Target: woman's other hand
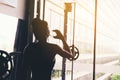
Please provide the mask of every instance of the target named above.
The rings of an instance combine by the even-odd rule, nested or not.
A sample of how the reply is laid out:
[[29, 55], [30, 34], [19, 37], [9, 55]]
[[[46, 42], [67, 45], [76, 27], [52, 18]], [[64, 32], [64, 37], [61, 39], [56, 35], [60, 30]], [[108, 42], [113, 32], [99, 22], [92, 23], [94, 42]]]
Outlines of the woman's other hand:
[[54, 38], [63, 40], [64, 38], [64, 37], [60, 31], [56, 29], [54, 30], [53, 30], [56, 34], [56, 36], [53, 36]]

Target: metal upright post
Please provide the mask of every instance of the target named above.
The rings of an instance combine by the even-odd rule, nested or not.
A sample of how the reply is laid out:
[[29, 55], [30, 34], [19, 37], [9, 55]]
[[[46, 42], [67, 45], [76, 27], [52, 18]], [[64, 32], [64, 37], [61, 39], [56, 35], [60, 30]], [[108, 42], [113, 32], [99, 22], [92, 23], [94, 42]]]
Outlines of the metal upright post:
[[93, 62], [93, 80], [97, 79], [95, 78], [96, 68], [96, 30], [97, 18], [97, 0], [95, 0], [95, 11], [94, 24], [94, 49]]
[[[67, 11], [65, 9], [64, 14], [64, 37], [66, 41], [67, 39]], [[65, 80], [65, 76], [66, 64], [66, 58], [63, 58], [62, 67], [62, 80]]]
[[45, 17], [45, 2], [47, 1], [44, 0], [43, 3], [43, 21]]
[[[75, 53], [74, 50], [74, 46], [75, 48], [74, 44], [75, 38], [74, 40], [75, 36], [75, 25], [76, 13], [76, 1], [74, 0], [74, 12], [73, 25], [73, 43], [72, 41], [73, 49], [73, 54]], [[71, 80], [73, 80], [73, 73], [74, 61], [72, 61], [72, 62], [71, 75]]]
[[[67, 42], [67, 24], [68, 12], [72, 11], [71, 10], [71, 3], [65, 3], [64, 18], [64, 37]], [[62, 80], [65, 80], [65, 76], [66, 68], [66, 58], [63, 58], [62, 65]], [[65, 49], [64, 45], [63, 48]]]
[[22, 53], [24, 49], [27, 44], [32, 42], [32, 34], [30, 30], [30, 23], [33, 18], [34, 12], [34, 0], [25, 0], [25, 9], [24, 16], [24, 20], [20, 19], [18, 21], [17, 29], [16, 34], [14, 46], [14, 52], [22, 52], [18, 55], [20, 56], [15, 56], [14, 59], [14, 65], [15, 63], [14, 68], [13, 76], [12, 80], [23, 80], [21, 78], [22, 74], [20, 70], [20, 69], [22, 65], [23, 53]]
[[37, 18], [40, 18], [40, 6], [41, 0], [37, 0]]

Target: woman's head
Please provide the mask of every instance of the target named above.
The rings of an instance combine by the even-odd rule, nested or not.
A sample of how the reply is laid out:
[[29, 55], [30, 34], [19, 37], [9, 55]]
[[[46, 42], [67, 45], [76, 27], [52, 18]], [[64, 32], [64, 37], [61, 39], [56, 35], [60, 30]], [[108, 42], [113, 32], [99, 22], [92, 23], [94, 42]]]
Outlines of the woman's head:
[[33, 18], [32, 25], [33, 32], [37, 40], [46, 40], [48, 38], [49, 34], [48, 23], [45, 21], [35, 18], [34, 20]]

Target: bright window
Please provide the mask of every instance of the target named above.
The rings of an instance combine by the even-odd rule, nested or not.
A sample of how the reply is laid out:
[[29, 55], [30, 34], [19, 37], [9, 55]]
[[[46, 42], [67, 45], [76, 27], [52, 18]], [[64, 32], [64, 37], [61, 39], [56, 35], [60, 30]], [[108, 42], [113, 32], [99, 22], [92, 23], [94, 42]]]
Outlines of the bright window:
[[2, 14], [0, 14], [0, 50], [4, 50], [8, 52], [12, 52], [13, 51], [15, 36], [17, 27], [17, 23], [18, 19], [14, 17]]

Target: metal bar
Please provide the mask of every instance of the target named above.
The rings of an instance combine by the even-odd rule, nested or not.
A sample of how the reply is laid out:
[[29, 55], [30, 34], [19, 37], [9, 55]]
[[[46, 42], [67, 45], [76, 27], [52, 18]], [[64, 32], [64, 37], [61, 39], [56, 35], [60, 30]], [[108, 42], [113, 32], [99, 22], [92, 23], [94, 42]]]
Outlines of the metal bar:
[[[67, 42], [67, 24], [68, 12], [71, 12], [71, 3], [65, 3], [64, 18], [64, 37]], [[65, 80], [65, 76], [66, 66], [66, 58], [63, 58], [62, 65], [62, 80]], [[64, 46], [63, 47], [66, 51], [66, 47]]]
[[[73, 49], [73, 54], [74, 52], [74, 42], [75, 38], [74, 40], [75, 36], [75, 21], [76, 17], [75, 19], [76, 9], [76, 4], [75, 0], [74, 1], [74, 14], [73, 27], [73, 43], [72, 41]], [[73, 71], [74, 65], [74, 61], [72, 61], [72, 66], [71, 71], [72, 69], [71, 74], [71, 80], [73, 80]]]
[[[24, 18], [25, 16], [24, 20], [19, 19], [18, 22], [17, 29], [16, 33], [17, 32], [16, 34], [14, 46], [14, 52], [23, 52], [24, 49], [27, 44], [32, 42], [32, 34], [30, 29], [30, 25], [32, 18], [33, 20], [34, 12], [34, 0], [25, 0], [25, 13]], [[20, 69], [22, 65], [21, 61], [23, 57], [22, 58], [23, 53], [20, 53], [19, 57], [17, 56], [15, 56], [14, 63], [15, 61], [14, 70], [14, 71], [12, 75], [10, 76], [13, 76], [12, 80], [22, 80], [21, 73]]]
[[45, 2], [47, 1], [43, 0], [43, 21], [45, 17]]
[[40, 6], [41, 0], [37, 0], [37, 18], [40, 18]]
[[95, 77], [96, 70], [95, 72], [96, 68], [96, 30], [97, 18], [97, 0], [95, 0], [95, 10], [94, 23], [94, 49], [93, 62], [93, 80], [97, 79]]
[[[67, 39], [67, 13], [68, 13], [65, 9], [64, 14], [64, 37], [66, 41]], [[63, 58], [62, 65], [62, 80], [65, 80], [65, 76], [66, 68], [66, 58]]]

